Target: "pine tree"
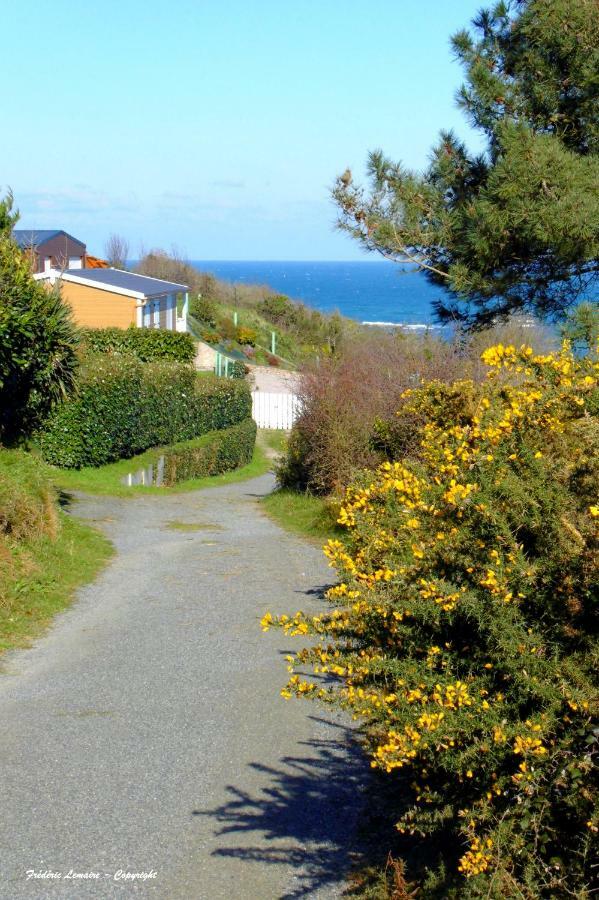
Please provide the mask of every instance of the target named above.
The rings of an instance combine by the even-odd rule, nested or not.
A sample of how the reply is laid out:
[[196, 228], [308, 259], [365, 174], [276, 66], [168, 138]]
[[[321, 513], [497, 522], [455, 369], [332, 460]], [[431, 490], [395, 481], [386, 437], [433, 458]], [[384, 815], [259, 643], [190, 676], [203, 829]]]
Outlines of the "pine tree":
[[380, 149], [369, 154], [369, 189], [356, 185], [349, 170], [337, 179], [333, 194], [339, 209], [339, 227], [352, 235], [364, 248], [399, 262], [413, 264], [448, 292], [435, 306], [440, 320], [456, 320], [468, 327], [481, 327], [517, 312], [530, 312], [551, 319], [559, 318], [582, 297], [596, 296], [599, 248], [599, 13], [596, 0], [516, 0], [481, 11], [473, 21], [473, 34], [464, 29], [452, 38], [452, 48], [465, 69], [466, 79], [456, 98], [473, 126], [485, 136], [486, 150], [475, 156], [450, 132], [442, 132], [427, 170], [422, 175], [388, 159]]

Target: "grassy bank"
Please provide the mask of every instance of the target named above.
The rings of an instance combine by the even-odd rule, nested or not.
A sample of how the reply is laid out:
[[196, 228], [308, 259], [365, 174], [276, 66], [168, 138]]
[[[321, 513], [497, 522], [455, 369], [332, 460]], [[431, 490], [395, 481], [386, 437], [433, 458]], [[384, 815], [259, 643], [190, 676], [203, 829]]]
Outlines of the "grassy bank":
[[54, 469], [54, 477], [61, 490], [68, 492], [78, 491], [91, 494], [130, 497], [142, 494], [162, 494], [166, 490], [179, 493], [238, 482], [262, 475], [270, 470], [272, 463], [271, 449], [279, 449], [283, 432], [259, 431], [253, 457], [249, 464], [233, 471], [220, 475], [186, 480], [168, 488], [141, 485], [129, 487], [121, 482], [129, 474], [156, 462], [161, 452], [160, 448], [153, 449], [134, 457], [96, 468], [88, 467], [77, 470]]
[[334, 537], [337, 532], [336, 513], [334, 507], [329, 500], [318, 497], [289, 490], [283, 489], [274, 492], [263, 499], [262, 503], [264, 509], [271, 518], [284, 529], [321, 543], [329, 538]]
[[93, 579], [112, 553], [110, 542], [94, 529], [71, 518], [59, 507], [50, 470], [30, 454], [14, 451], [0, 451], [0, 652], [26, 645], [48, 625], [54, 615], [69, 604], [77, 588]]

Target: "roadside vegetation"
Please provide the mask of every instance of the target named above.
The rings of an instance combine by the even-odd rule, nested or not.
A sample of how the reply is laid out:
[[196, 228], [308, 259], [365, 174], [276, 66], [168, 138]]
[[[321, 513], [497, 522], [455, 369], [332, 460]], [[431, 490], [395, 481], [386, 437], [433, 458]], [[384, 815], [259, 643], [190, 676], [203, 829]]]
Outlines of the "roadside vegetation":
[[215, 376], [199, 378], [191, 367], [180, 363], [161, 361], [143, 363], [133, 356], [100, 353], [86, 355], [82, 360], [77, 382], [77, 393], [56, 407], [35, 437], [46, 461], [63, 468], [79, 468], [83, 466], [97, 466], [134, 455], [150, 448], [189, 440], [215, 430], [227, 428], [251, 417], [251, 400], [249, 390], [244, 382], [231, 379], [220, 379]]
[[62, 303], [58, 291], [48, 291], [31, 277], [30, 262], [26, 254], [20, 252], [12, 239], [12, 230], [18, 219], [18, 214], [13, 211], [13, 199], [10, 193], [0, 203], [0, 445], [15, 444], [23, 440], [43, 422], [47, 413], [73, 389], [78, 363], [77, 357], [78, 337], [68, 307]]
[[557, 335], [544, 327], [521, 321], [516, 317], [512, 322], [472, 335], [459, 335], [451, 342], [430, 335], [419, 336], [399, 331], [392, 334], [373, 330], [346, 340], [340, 352], [322, 360], [304, 365], [298, 391], [302, 402], [301, 412], [292, 431], [277, 470], [280, 486], [319, 495], [339, 495], [360, 469], [375, 465], [386, 457], [387, 433], [404, 391], [424, 381], [435, 379], [446, 382], [468, 377], [478, 380], [484, 375], [480, 355], [484, 347], [495, 341], [518, 345], [531, 340], [538, 351], [545, 351], [558, 344]]
[[339, 577], [326, 596], [333, 609], [315, 617], [299, 614], [264, 617], [263, 627], [279, 626], [290, 636], [314, 635], [318, 643], [295, 653], [283, 695], [313, 698], [348, 710], [361, 724], [365, 750], [393, 790], [396, 838], [388, 849], [405, 864], [406, 876], [429, 898], [590, 896], [596, 877], [593, 861], [599, 826], [598, 740], [596, 730], [599, 659], [597, 589], [599, 570], [599, 362], [590, 354], [577, 360], [567, 348], [549, 355], [501, 344], [483, 351], [487, 377], [446, 382], [431, 380], [403, 392], [396, 416], [377, 430], [385, 434], [386, 462], [355, 476], [343, 496], [337, 520], [344, 533], [328, 541], [325, 551]]
[[[164, 448], [157, 447], [130, 458], [97, 467], [83, 467], [79, 469], [54, 469], [53, 474], [57, 485], [64, 493], [80, 492], [97, 495], [131, 498], [143, 494], [163, 494], [166, 488], [153, 485], [144, 485], [138, 484], [130, 486], [124, 484], [128, 475], [156, 464]], [[169, 487], [169, 493], [179, 493], [238, 482], [263, 475], [272, 470], [273, 460], [271, 449], [280, 447], [281, 432], [258, 430], [252, 456], [247, 464], [220, 474], [182, 480]]]
[[11, 231], [18, 217], [12, 210], [12, 198], [10, 194], [0, 204], [0, 651], [25, 645], [47, 625], [54, 614], [68, 604], [76, 588], [92, 579], [112, 553], [110, 543], [93, 529], [70, 518], [62, 509], [50, 468], [24, 447], [31, 435], [74, 388], [78, 370], [78, 336], [69, 312], [58, 293], [47, 291], [32, 279], [28, 261], [11, 240]]
[[78, 522], [64, 512], [59, 503], [59, 496], [51, 470], [35, 455], [19, 450], [0, 450], [0, 652], [27, 644], [47, 626], [53, 615], [68, 604], [77, 588], [93, 579], [112, 553], [110, 542], [93, 529]]
[[320, 542], [337, 534], [340, 530], [337, 524], [338, 506], [333, 502], [317, 496], [286, 489], [279, 489], [263, 498], [262, 505], [267, 514], [282, 527], [289, 531]]

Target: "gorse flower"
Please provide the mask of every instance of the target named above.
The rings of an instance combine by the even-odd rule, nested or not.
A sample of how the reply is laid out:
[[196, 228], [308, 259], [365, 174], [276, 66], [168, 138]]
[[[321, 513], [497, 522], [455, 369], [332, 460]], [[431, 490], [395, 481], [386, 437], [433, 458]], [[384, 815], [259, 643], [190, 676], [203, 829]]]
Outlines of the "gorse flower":
[[[586, 890], [598, 873], [590, 868], [592, 832], [587, 823], [598, 821], [598, 786], [591, 774], [598, 752], [597, 729], [599, 656], [597, 606], [599, 488], [598, 363], [596, 357], [574, 358], [566, 345], [556, 354], [538, 355], [530, 348], [498, 345], [482, 353], [490, 375], [481, 385], [461, 381], [449, 387], [433, 382], [405, 393], [399, 415], [419, 428], [417, 448], [409, 458], [391, 459], [360, 477], [347, 491], [338, 516], [346, 534], [328, 543], [324, 551], [340, 580], [325, 596], [331, 608], [317, 616], [266, 616], [262, 624], [279, 626], [288, 634], [312, 634], [317, 642], [292, 656], [285, 696], [309, 696], [342, 706], [360, 723], [371, 765], [391, 778], [397, 770], [410, 773], [412, 797], [406, 804], [407, 781], [403, 783], [397, 830], [425, 842], [443, 841], [444, 866], [437, 872], [447, 896], [465, 896], [465, 883], [484, 886], [470, 896], [554, 897]], [[294, 673], [297, 666], [310, 666], [324, 682], [308, 682]]]

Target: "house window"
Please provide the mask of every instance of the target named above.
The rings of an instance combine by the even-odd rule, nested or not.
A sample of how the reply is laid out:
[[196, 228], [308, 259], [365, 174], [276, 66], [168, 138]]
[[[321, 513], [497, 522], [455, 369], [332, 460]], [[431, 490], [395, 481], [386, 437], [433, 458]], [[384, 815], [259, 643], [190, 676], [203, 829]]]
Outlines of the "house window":
[[51, 270], [52, 266], [52, 256], [48, 256], [44, 258], [44, 271], [47, 272]]
[[160, 300], [154, 300], [153, 303], [153, 328], [160, 328]]
[[79, 269], [83, 268], [82, 261], [82, 257], [69, 257], [68, 268], [71, 269]]

